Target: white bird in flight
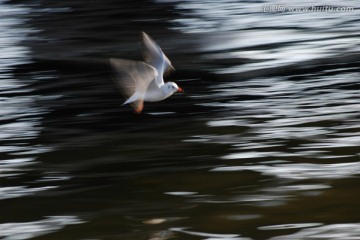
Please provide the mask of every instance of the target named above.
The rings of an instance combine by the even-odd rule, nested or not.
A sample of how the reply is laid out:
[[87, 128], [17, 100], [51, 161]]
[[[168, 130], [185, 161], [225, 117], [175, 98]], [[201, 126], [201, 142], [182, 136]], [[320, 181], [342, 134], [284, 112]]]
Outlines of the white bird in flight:
[[128, 99], [122, 105], [131, 104], [137, 113], [140, 113], [143, 109], [143, 102], [155, 102], [163, 100], [169, 97], [176, 92], [183, 92], [183, 89], [173, 82], [164, 82], [163, 76], [165, 72], [173, 68], [170, 62], [161, 49], [147, 34], [143, 32], [143, 41], [146, 47], [145, 62], [111, 58], [109, 60], [111, 65], [115, 71], [116, 75], [115, 81]]

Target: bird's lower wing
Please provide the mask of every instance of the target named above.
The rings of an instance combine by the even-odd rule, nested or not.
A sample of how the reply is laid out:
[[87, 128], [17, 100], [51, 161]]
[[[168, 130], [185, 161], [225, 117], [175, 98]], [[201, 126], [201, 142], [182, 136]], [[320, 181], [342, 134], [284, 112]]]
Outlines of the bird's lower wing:
[[148, 87], [157, 75], [157, 70], [153, 67], [143, 62], [120, 59], [111, 58], [109, 60], [115, 74], [114, 80], [116, 84], [128, 100], [124, 104], [131, 103], [134, 109], [138, 111], [140, 107], [142, 108], [144, 98]]

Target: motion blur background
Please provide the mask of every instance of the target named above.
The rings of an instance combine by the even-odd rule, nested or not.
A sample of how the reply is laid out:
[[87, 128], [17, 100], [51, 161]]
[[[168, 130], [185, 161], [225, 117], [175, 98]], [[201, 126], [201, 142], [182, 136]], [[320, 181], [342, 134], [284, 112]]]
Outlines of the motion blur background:
[[[240, 1], [186, 0], [92, 1], [0, 0], [0, 238], [8, 240], [31, 239], [157, 239], [225, 239], [229, 240], [270, 239], [360, 239], [359, 151], [360, 139], [359, 97], [360, 37], [359, 2], [355, 0], [337, 1]], [[142, 60], [141, 30], [147, 32], [162, 48], [177, 70], [165, 79], [177, 82], [185, 90], [186, 94], [177, 94], [163, 102], [146, 104], [143, 114], [135, 115], [130, 108], [121, 106], [123, 100], [112, 81], [112, 74], [106, 59], [113, 57]], [[355, 11], [333, 12], [288, 11], [280, 12], [267, 10], [270, 4], [275, 6], [351, 6]]]

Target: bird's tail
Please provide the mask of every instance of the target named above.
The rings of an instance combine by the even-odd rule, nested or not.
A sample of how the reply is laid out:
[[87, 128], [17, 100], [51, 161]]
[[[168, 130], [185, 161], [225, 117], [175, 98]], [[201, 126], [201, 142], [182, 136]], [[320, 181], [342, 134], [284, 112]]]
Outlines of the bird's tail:
[[136, 92], [126, 100], [122, 105], [125, 105], [131, 103], [140, 99], [140, 94], [137, 92]]

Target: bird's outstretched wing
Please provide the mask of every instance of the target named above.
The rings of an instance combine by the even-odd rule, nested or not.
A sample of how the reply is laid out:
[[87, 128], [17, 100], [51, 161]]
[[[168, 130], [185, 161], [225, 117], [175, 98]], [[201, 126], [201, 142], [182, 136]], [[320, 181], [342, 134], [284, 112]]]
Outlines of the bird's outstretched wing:
[[158, 75], [156, 78], [156, 82], [159, 87], [163, 84], [164, 84], [163, 77], [164, 72], [168, 71], [169, 69], [173, 69], [173, 68], [170, 61], [166, 56], [161, 49], [150, 36], [144, 32], [142, 33], [143, 37], [143, 41], [146, 47], [145, 56], [145, 62], [157, 69]]
[[156, 69], [148, 64], [143, 62], [120, 59], [110, 58], [109, 61], [114, 71], [115, 75], [114, 79], [116, 84], [123, 93], [127, 99], [124, 103], [125, 104], [131, 103], [136, 112], [141, 112], [143, 106], [143, 102], [147, 89], [150, 84], [158, 75], [158, 73]]

